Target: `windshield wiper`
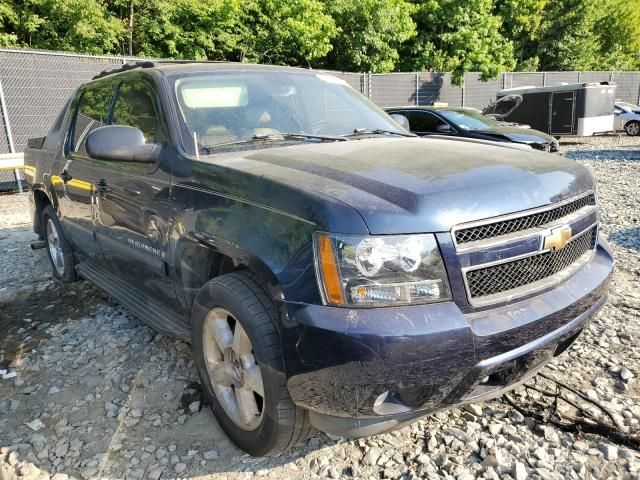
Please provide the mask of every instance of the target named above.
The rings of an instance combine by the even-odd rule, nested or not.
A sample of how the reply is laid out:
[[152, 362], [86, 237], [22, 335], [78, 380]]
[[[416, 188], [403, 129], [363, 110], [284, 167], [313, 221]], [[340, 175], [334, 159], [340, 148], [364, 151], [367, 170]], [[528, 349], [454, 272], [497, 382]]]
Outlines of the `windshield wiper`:
[[203, 146], [207, 153], [213, 153], [217, 148], [237, 145], [250, 144], [254, 143], [276, 141], [299, 140], [309, 139], [323, 141], [346, 141], [347, 139], [341, 136], [318, 135], [314, 134], [298, 133], [277, 133], [272, 134], [258, 134], [246, 139], [231, 142], [227, 142]]
[[417, 135], [412, 133], [406, 132], [396, 131], [381, 129], [374, 129], [356, 128], [353, 133], [347, 134], [342, 137], [353, 137], [363, 135], [396, 135], [406, 137], [416, 137]]

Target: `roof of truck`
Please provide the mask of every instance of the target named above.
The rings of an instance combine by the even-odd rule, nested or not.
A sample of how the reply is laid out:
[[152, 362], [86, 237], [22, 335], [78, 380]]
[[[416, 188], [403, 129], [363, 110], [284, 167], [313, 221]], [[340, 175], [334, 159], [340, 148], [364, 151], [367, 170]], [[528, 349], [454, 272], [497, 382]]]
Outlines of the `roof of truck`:
[[[104, 71], [93, 77], [94, 80], [100, 78], [110, 75], [128, 71], [150, 69], [160, 71], [169, 76], [185, 73], [229, 70], [244, 71], [280, 71], [303, 72], [308, 72], [311, 70], [296, 67], [273, 65], [253, 64], [236, 62], [220, 61], [140, 61], [128, 63], [119, 68]], [[318, 73], [322, 72], [321, 70], [315, 71], [314, 69], [313, 73]]]

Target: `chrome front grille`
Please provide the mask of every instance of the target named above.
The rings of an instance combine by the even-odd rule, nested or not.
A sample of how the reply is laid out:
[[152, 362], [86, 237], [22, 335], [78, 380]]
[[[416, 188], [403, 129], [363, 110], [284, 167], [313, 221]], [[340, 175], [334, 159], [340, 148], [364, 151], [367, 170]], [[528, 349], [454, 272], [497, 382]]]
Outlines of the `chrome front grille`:
[[531, 214], [484, 224], [480, 225], [465, 227], [454, 231], [455, 240], [458, 245], [501, 236], [537, 227], [543, 226], [575, 212], [587, 206], [596, 204], [595, 194], [591, 193], [590, 194], [564, 204], [554, 207], [552, 206], [547, 209], [537, 211]]
[[472, 270], [466, 272], [466, 280], [469, 296], [473, 299], [498, 295], [506, 295], [524, 286], [536, 283], [554, 276], [574, 265], [581, 264], [580, 259], [595, 248], [597, 237], [597, 225], [572, 238], [562, 250], [544, 252], [509, 261]]

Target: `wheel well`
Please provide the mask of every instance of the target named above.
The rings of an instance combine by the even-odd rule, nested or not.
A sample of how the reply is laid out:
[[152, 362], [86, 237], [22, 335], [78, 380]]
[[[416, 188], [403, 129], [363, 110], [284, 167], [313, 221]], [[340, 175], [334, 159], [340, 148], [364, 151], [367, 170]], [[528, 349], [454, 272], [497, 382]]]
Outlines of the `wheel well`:
[[45, 234], [42, 227], [42, 214], [44, 209], [47, 205], [51, 205], [51, 202], [46, 193], [41, 190], [36, 190], [33, 194], [34, 198], [35, 208], [33, 231], [41, 237]]
[[272, 281], [268, 276], [248, 266], [240, 260], [216, 251], [201, 244], [192, 245], [185, 249], [178, 255], [179, 261], [178, 269], [180, 278], [183, 288], [185, 300], [187, 307], [191, 308], [198, 292], [203, 285], [210, 280], [221, 275], [243, 270], [251, 271], [261, 277], [264, 281], [264, 285], [267, 290]]

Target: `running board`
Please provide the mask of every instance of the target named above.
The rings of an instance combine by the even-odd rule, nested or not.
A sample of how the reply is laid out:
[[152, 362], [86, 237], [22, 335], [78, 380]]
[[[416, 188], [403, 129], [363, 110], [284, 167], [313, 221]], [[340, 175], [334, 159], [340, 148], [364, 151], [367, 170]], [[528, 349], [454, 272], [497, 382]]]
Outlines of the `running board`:
[[123, 305], [138, 318], [158, 332], [187, 341], [191, 340], [189, 325], [185, 319], [179, 315], [160, 305], [156, 302], [142, 295], [129, 285], [107, 273], [98, 267], [85, 263], [80, 263], [77, 267], [79, 274], [105, 291]]

